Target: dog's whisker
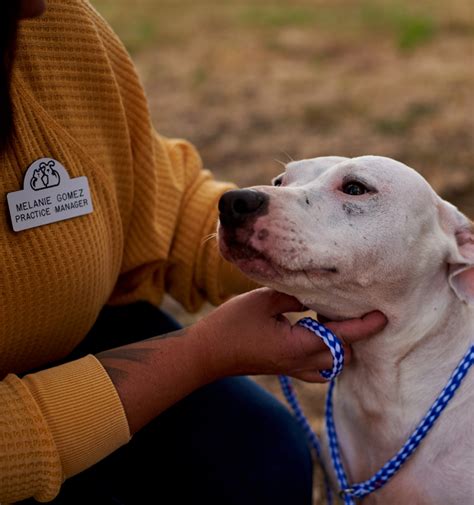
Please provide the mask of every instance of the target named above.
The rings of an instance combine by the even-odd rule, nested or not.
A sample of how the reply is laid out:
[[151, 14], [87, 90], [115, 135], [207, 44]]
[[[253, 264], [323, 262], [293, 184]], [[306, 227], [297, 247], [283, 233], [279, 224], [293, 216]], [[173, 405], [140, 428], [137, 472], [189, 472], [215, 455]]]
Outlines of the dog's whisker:
[[276, 158], [273, 159], [273, 160], [281, 165], [285, 168], [286, 168], [286, 163], [285, 163], [282, 161]]
[[[217, 237], [217, 233], [215, 232], [213, 233], [212, 233], [203, 238], [201, 245], [202, 245], [211, 240]], [[216, 244], [217, 246], [217, 241]]]
[[295, 160], [287, 153], [289, 152], [283, 151], [283, 155], [284, 154], [288, 157], [289, 161], [293, 162]]

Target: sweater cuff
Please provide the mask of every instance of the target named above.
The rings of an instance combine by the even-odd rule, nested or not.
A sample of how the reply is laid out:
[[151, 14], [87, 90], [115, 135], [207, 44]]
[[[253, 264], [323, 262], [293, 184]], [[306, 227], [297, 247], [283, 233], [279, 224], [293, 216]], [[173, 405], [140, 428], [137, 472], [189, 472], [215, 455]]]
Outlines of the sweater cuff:
[[23, 377], [23, 381], [38, 404], [51, 432], [61, 459], [64, 475], [68, 478], [90, 467], [130, 440], [129, 428], [124, 409], [115, 387], [99, 361], [92, 354], [81, 359]]

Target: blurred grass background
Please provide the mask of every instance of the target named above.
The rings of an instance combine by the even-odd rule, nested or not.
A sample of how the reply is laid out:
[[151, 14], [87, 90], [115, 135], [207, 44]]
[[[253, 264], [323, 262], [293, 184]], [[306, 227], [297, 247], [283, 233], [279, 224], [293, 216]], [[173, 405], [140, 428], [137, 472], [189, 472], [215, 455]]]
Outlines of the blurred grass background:
[[474, 82], [474, 9], [470, 0], [420, 0], [416, 3], [406, 0], [307, 0], [245, 1], [216, 0], [196, 3], [188, 0], [92, 0], [96, 7], [111, 23], [133, 56], [147, 91], [156, 128], [164, 134], [186, 137], [197, 145], [207, 165], [222, 179], [230, 179], [242, 185], [266, 183], [279, 169], [274, 160], [332, 154], [355, 156], [368, 153], [386, 155], [403, 161], [423, 173], [436, 189], [474, 217], [474, 148], [473, 144], [474, 108], [472, 89]]
[[[474, 218], [474, 57], [474, 8], [471, 0], [287, 0], [206, 0], [91, 0], [96, 7], [112, 25], [132, 54], [148, 95], [155, 126], [162, 134], [187, 138], [197, 146], [206, 164], [219, 179], [231, 180], [243, 186], [266, 183], [283, 169], [276, 161], [326, 155], [358, 156], [364, 154], [379, 154], [397, 159], [420, 171], [439, 193]], [[300, 384], [298, 388], [315, 427], [321, 426], [321, 387]], [[170, 301], [166, 304], [185, 323], [193, 322], [195, 316], [186, 315]], [[274, 380], [261, 377], [260, 382], [276, 392], [277, 388]], [[318, 486], [315, 490], [315, 503], [322, 503]]]
[[132, 54], [147, 91], [156, 128], [165, 135], [182, 136], [196, 143], [208, 167], [221, 179], [230, 179], [241, 185], [265, 183], [280, 169], [274, 160], [332, 154], [350, 156], [377, 154], [389, 156], [409, 164], [426, 176], [436, 189], [474, 218], [474, 105], [472, 92], [474, 81], [474, 9], [471, 0], [420, 0], [416, 2], [405, 0], [282, 0], [268, 1], [220, 0], [197, 2], [189, 0], [93, 0], [94, 5], [108, 19]]

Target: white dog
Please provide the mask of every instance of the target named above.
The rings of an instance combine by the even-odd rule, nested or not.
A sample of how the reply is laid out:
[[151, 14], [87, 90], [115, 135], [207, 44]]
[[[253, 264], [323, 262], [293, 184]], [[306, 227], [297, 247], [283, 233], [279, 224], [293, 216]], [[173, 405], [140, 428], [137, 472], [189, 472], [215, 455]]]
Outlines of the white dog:
[[[401, 163], [384, 157], [366, 156], [357, 158], [325, 157], [288, 163], [285, 173], [274, 179], [274, 186], [261, 186], [225, 193], [220, 202], [219, 242], [222, 254], [258, 282], [297, 297], [304, 305], [333, 320], [358, 317], [377, 308], [388, 317], [388, 325], [378, 336], [353, 345], [353, 360], [337, 381], [334, 403], [334, 414], [343, 461], [351, 484], [368, 479], [400, 449], [441, 391], [474, 338], [474, 228], [472, 223], [452, 205], [441, 199], [418, 173]], [[472, 370], [419, 449], [388, 484], [365, 499], [364, 503], [385, 505], [474, 504], [474, 374]], [[332, 468], [326, 454], [326, 467]]]

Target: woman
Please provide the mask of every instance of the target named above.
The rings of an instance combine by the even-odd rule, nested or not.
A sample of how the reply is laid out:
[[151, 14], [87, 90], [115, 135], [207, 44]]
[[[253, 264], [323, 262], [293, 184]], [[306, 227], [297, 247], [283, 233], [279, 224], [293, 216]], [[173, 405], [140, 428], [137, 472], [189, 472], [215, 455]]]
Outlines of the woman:
[[[214, 244], [202, 240], [215, 229], [217, 199], [231, 185], [214, 182], [193, 147], [184, 141], [165, 139], [154, 132], [142, 88], [126, 52], [109, 27], [87, 2], [80, 0], [50, 0], [47, 10], [42, 0], [22, 0], [1, 5], [2, 71], [0, 82], [0, 189], [4, 205], [0, 223], [1, 270], [0, 275], [0, 480], [0, 503], [30, 498], [57, 503], [162, 503], [309, 504], [311, 500], [311, 462], [303, 435], [283, 406], [242, 375], [284, 373], [316, 382], [322, 380], [315, 370], [329, 367], [330, 356], [318, 339], [302, 328], [292, 328], [279, 314], [300, 309], [298, 301], [263, 288], [234, 298], [191, 327], [183, 330], [157, 308], [166, 290], [189, 310], [196, 310], [205, 298], [218, 305], [232, 294], [243, 291], [251, 285], [219, 257]], [[328, 325], [348, 342], [373, 334], [386, 324], [382, 315], [374, 313], [362, 319]], [[47, 166], [55, 176], [53, 186], [45, 170]]]

